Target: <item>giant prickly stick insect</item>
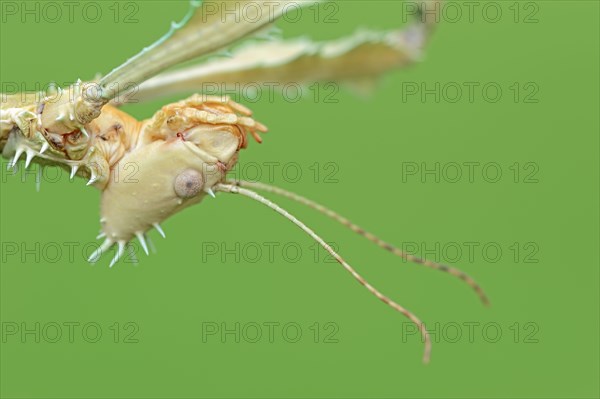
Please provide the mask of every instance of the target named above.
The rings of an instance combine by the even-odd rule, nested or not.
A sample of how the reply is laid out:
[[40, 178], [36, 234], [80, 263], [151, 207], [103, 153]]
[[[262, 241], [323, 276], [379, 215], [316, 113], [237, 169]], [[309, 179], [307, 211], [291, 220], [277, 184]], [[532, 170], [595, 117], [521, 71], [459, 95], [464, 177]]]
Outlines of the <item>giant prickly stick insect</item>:
[[[424, 362], [430, 359], [431, 341], [424, 323], [412, 313], [387, 297], [370, 284], [317, 234], [298, 219], [254, 190], [280, 195], [304, 204], [339, 222], [383, 248], [407, 260], [455, 275], [472, 287], [486, 305], [488, 300], [476, 281], [457, 269], [413, 256], [387, 243], [324, 206], [296, 194], [266, 184], [227, 180], [227, 174], [236, 164], [240, 150], [247, 147], [249, 134], [259, 143], [267, 127], [253, 119], [250, 110], [226, 97], [197, 94], [179, 102], [165, 106], [150, 119], [139, 121], [119, 109], [123, 88], [135, 86], [138, 90], [136, 98], [142, 100], [187, 90], [204, 82], [233, 83], [272, 81], [289, 82], [339, 81], [346, 82], [379, 75], [389, 70], [407, 65], [418, 59], [433, 29], [439, 4], [435, 1], [422, 2], [420, 6], [431, 9], [417, 11], [418, 20], [404, 29], [384, 32], [361, 31], [350, 37], [330, 42], [314, 42], [305, 38], [290, 40], [279, 39], [236, 45], [240, 40], [265, 34], [292, 3], [295, 7], [314, 4], [315, 0], [287, 0], [271, 1], [237, 0], [235, 12], [214, 12], [216, 8], [227, 7], [226, 3], [191, 1], [188, 13], [180, 23], [173, 23], [165, 36], [103, 77], [91, 82], [79, 82], [66, 88], [54, 88], [42, 93], [24, 93], [2, 96], [0, 119], [0, 149], [12, 168], [24, 154], [26, 169], [33, 162], [64, 167], [72, 175], [88, 179], [88, 183], [101, 191], [101, 235], [104, 241], [88, 260], [94, 264], [104, 252], [116, 246], [116, 254], [110, 263], [111, 268], [123, 255], [127, 244], [136, 237], [148, 255], [147, 232], [154, 227], [164, 237], [160, 222], [218, 192], [242, 195], [265, 205], [291, 221], [321, 245], [359, 282], [376, 297], [405, 316], [418, 326], [425, 343]], [[227, 59], [215, 58], [197, 66], [165, 71], [183, 62], [229, 49], [235, 44]], [[135, 183], [110, 178], [132, 162], [139, 168]], [[259, 11], [258, 18], [242, 18], [238, 13], [250, 5]]]

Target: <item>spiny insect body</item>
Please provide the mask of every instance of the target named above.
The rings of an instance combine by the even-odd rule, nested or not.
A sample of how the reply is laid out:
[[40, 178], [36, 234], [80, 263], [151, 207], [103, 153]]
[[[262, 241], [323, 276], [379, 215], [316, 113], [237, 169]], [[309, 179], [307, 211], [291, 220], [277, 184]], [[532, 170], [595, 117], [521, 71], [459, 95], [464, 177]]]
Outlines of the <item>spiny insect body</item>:
[[[350, 37], [330, 42], [314, 42], [305, 38], [290, 40], [272, 38], [272, 22], [283, 14], [287, 5], [310, 5], [315, 1], [276, 1], [237, 1], [239, 11], [250, 3], [261, 8], [264, 18], [248, 20], [232, 12], [214, 13], [215, 3], [211, 3], [210, 14], [202, 2], [192, 1], [188, 12], [181, 22], [173, 24], [165, 36], [102, 78], [87, 82], [78, 81], [67, 88], [53, 87], [46, 92], [3, 95], [0, 110], [0, 149], [12, 169], [23, 156], [25, 169], [33, 162], [41, 165], [59, 165], [67, 170], [72, 178], [79, 176], [88, 179], [87, 184], [101, 190], [101, 235], [104, 241], [89, 259], [94, 262], [115, 245], [116, 254], [110, 263], [111, 267], [123, 256], [127, 243], [136, 238], [148, 254], [147, 232], [153, 228], [164, 236], [160, 223], [184, 209], [220, 192], [245, 196], [265, 205], [287, 218], [321, 245], [359, 282], [380, 300], [406, 316], [419, 327], [425, 342], [424, 360], [429, 361], [431, 342], [424, 323], [410, 312], [374, 288], [329, 245], [305, 224], [282, 208], [254, 191], [259, 190], [286, 197], [319, 211], [394, 254], [414, 262], [455, 275], [471, 286], [486, 304], [487, 299], [481, 288], [467, 275], [455, 268], [414, 257], [387, 243], [324, 206], [296, 194], [260, 183], [227, 180], [227, 174], [236, 164], [240, 151], [248, 146], [250, 137], [260, 143], [267, 128], [252, 117], [251, 111], [227, 97], [196, 94], [184, 100], [165, 106], [150, 119], [139, 121], [118, 108], [125, 101], [118, 88], [137, 86], [136, 100], [142, 100], [185, 91], [207, 82], [220, 84], [270, 81], [311, 83], [317, 81], [335, 81], [350, 83], [369, 81], [386, 71], [407, 65], [419, 59], [436, 20], [435, 13], [417, 13], [419, 20], [404, 29], [385, 32], [361, 31]], [[228, 57], [216, 57], [196, 66], [165, 72], [169, 68], [194, 58], [220, 52]], [[256, 41], [230, 48], [245, 37], [267, 37], [269, 41]], [[136, 169], [135, 180], [125, 179], [131, 166]], [[422, 3], [439, 11], [437, 1]]]

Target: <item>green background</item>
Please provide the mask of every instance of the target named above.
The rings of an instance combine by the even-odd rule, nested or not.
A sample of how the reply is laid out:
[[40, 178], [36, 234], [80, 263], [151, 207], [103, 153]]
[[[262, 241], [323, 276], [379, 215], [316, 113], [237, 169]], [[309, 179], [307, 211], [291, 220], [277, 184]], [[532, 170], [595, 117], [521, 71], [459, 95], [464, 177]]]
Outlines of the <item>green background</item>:
[[[2, 334], [0, 392], [3, 398], [322, 397], [598, 397], [599, 352], [598, 197], [598, 91], [599, 7], [596, 1], [539, 1], [519, 3], [519, 23], [514, 22], [513, 2], [497, 2], [504, 14], [498, 23], [487, 22], [480, 13], [442, 24], [429, 46], [423, 64], [384, 76], [371, 98], [362, 98], [343, 86], [331, 104], [309, 98], [293, 104], [281, 96], [248, 104], [270, 129], [262, 147], [253, 143], [241, 156], [242, 165], [261, 165], [264, 180], [317, 199], [395, 244], [414, 243], [431, 248], [478, 243], [473, 259], [464, 254], [453, 263], [473, 275], [490, 295], [493, 307], [483, 308], [469, 288], [450, 276], [401, 261], [311, 210], [276, 199], [340, 248], [341, 253], [378, 288], [418, 314], [436, 334], [431, 365], [421, 364], [422, 344], [416, 334], [403, 334], [407, 321], [371, 296], [336, 264], [326, 262], [321, 251], [317, 262], [310, 239], [271, 211], [242, 197], [217, 196], [165, 222], [166, 240], [151, 232], [158, 252], [136, 266], [121, 262], [109, 270], [107, 256], [92, 268], [82, 257], [82, 245], [93, 242], [98, 228], [98, 192], [63, 174], [58, 182], [44, 181], [38, 194], [32, 176], [7, 176], [3, 163], [1, 190], [1, 319], [4, 326], [48, 328], [38, 344], [33, 336]], [[114, 22], [110, 2], [99, 3], [106, 14], [99, 23], [88, 23], [76, 12], [73, 24], [64, 17], [56, 23], [9, 17], [1, 25], [1, 81], [22, 82], [30, 89], [50, 81], [66, 82], [107, 72], [165, 32], [168, 23], [185, 13], [185, 2], [138, 2], [137, 23]], [[319, 40], [348, 34], [358, 26], [392, 28], [401, 24], [402, 6], [396, 1], [340, 1], [335, 24], [315, 23], [310, 13], [300, 23], [280, 22], [286, 36], [308, 33]], [[435, 101], [434, 97], [402, 99], [403, 82], [429, 85], [468, 82], [497, 83], [504, 91], [497, 103], [487, 102], [477, 90], [473, 101]], [[402, 176], [402, 169], [416, 162], [418, 167], [470, 162], [499, 165], [503, 174], [499, 183], [487, 182], [478, 168], [473, 181]], [[203, 336], [203, 325], [251, 326], [268, 322], [280, 323], [272, 342]], [[240, 260], [203, 255], [207, 243], [252, 251]], [[79, 323], [72, 344], [66, 336], [52, 344], [52, 324]], [[146, 118], [175, 97], [128, 107], [137, 118]], [[510, 85], [537, 87], [536, 102], [514, 101]], [[303, 335], [298, 343], [287, 342], [280, 332], [285, 323], [298, 323]], [[96, 322], [103, 330], [98, 343], [85, 342], [80, 326]], [[287, 262], [280, 249], [287, 243], [303, 249], [298, 262]], [[291, 162], [300, 165], [303, 177], [296, 182], [281, 170]], [[480, 250], [489, 244], [502, 249], [502, 255], [495, 263]], [[281, 164], [272, 178], [267, 177], [266, 161]], [[277, 243], [273, 261], [267, 257], [266, 243]], [[137, 343], [124, 342], [133, 322]], [[337, 167], [333, 182], [326, 179], [330, 161]], [[264, 249], [259, 261], [253, 262], [255, 243]], [[336, 325], [335, 342], [325, 342], [331, 327]], [[317, 322], [321, 331], [316, 344], [312, 326]], [[466, 323], [477, 323], [470, 341]], [[519, 163], [520, 173], [515, 183], [512, 164]], [[120, 334], [114, 343], [113, 323], [119, 323]], [[535, 10], [537, 23], [522, 22]], [[429, 257], [448, 260], [439, 250]], [[18, 245], [17, 254], [7, 252], [8, 245]], [[67, 245], [75, 245], [74, 258], [69, 257]], [[124, 14], [136, 9], [117, 4]], [[315, 182], [313, 163], [322, 172]], [[453, 343], [457, 325], [463, 335]], [[502, 335], [496, 340], [494, 327], [499, 327]], [[514, 242], [521, 249], [515, 259]]]

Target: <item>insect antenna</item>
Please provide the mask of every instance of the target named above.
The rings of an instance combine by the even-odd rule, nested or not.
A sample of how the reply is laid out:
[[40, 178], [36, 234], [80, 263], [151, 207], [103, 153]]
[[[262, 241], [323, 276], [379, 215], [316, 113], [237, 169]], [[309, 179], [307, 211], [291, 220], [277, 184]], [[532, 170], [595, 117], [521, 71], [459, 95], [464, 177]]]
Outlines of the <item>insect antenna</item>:
[[424, 349], [423, 362], [428, 363], [430, 359], [431, 349], [431, 343], [430, 336], [423, 322], [415, 315], [383, 294], [369, 283], [351, 266], [327, 243], [311, 229], [284, 209], [271, 201], [252, 191], [238, 186], [234, 184], [219, 184], [214, 187], [216, 191], [242, 195], [258, 202], [268, 207], [281, 215], [293, 223], [306, 233], [326, 250], [347, 271], [362, 285], [377, 298], [395, 310], [401, 313], [416, 325], [420, 331], [425, 347]]
[[489, 307], [490, 303], [484, 291], [474, 279], [464, 272], [456, 268], [443, 264], [438, 263], [412, 255], [388, 243], [345, 218], [334, 211], [318, 203], [292, 192], [276, 187], [258, 182], [236, 181], [227, 183], [242, 187], [244, 187], [267, 192], [279, 195], [312, 208], [338, 222], [389, 252], [406, 260], [421, 265], [450, 274], [462, 280], [475, 291], [484, 305]]

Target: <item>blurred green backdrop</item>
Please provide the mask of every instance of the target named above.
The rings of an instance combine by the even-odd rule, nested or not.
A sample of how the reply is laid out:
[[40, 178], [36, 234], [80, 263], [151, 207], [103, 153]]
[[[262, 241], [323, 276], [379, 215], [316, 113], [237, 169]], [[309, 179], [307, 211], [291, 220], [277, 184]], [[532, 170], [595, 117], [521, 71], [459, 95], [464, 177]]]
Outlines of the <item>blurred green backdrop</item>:
[[[262, 146], [253, 143], [242, 155], [237, 175], [280, 185], [328, 205], [386, 239], [420, 255], [455, 264], [473, 275], [491, 295], [492, 308], [484, 308], [468, 288], [452, 277], [403, 262], [308, 209], [277, 199], [337, 247], [372, 283], [423, 318], [434, 334], [432, 364], [421, 364], [422, 343], [407, 321], [372, 297], [290, 223], [250, 200], [221, 195], [163, 223], [168, 239], [151, 234], [158, 251], [135, 267], [123, 261], [110, 270], [108, 256], [92, 268], [83, 258], [98, 229], [98, 192], [63, 174], [44, 176], [40, 194], [35, 191], [34, 175], [1, 172], [1, 350], [0, 393], [3, 398], [390, 397], [586, 397], [599, 397], [598, 152], [599, 2], [581, 1], [491, 2], [451, 3], [421, 65], [384, 76], [371, 98], [361, 98], [348, 89], [323, 86], [296, 103], [277, 91], [273, 99], [243, 100], [271, 130]], [[187, 8], [186, 2], [78, 2], [70, 15], [62, 2], [2, 2], [1, 81], [34, 89], [51, 81], [64, 83], [106, 72], [164, 33], [170, 20], [178, 20]], [[281, 21], [286, 37], [307, 33], [320, 40], [350, 33], [357, 27], [390, 28], [402, 25], [406, 9], [397, 1], [346, 1], [306, 11], [301, 21]], [[126, 108], [138, 118], [149, 117], [170, 98]], [[49, 3], [63, 10], [58, 18]]]

